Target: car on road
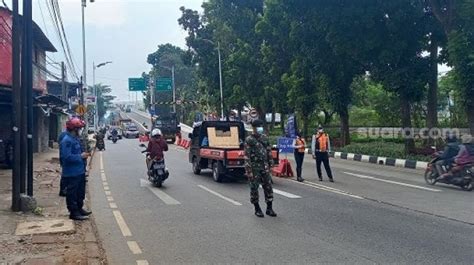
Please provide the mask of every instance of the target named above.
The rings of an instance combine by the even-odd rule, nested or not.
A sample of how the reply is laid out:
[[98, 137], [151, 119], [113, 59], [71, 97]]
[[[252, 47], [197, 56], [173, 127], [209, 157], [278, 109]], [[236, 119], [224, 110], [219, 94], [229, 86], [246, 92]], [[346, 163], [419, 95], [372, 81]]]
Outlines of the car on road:
[[136, 124], [132, 123], [128, 123], [130, 124], [125, 125], [123, 130], [122, 133], [123, 137], [128, 138], [138, 138], [140, 134], [139, 130]]
[[[241, 178], [245, 177], [245, 160], [244, 143], [246, 135], [245, 125], [241, 122], [235, 121], [205, 121], [193, 128], [193, 132], [188, 135], [191, 140], [191, 144], [189, 154], [189, 162], [191, 163], [194, 174], [200, 174], [202, 169], [212, 169], [213, 179], [217, 182], [222, 182], [226, 176], [230, 176], [236, 178]], [[278, 164], [278, 149], [273, 149], [272, 154], [275, 163]]]

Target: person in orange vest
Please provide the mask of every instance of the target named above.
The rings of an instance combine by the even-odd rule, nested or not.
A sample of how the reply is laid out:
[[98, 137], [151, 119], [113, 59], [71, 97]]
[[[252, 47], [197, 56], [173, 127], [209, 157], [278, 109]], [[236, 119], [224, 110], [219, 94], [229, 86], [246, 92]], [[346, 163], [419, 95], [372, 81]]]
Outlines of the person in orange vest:
[[324, 132], [323, 126], [319, 126], [316, 134], [312, 138], [312, 149], [313, 159], [316, 159], [316, 164], [317, 172], [319, 179], [319, 181], [323, 181], [321, 167], [321, 163], [323, 163], [330, 182], [334, 182], [332, 173], [329, 162], [329, 153], [331, 149], [330, 140], [328, 134]]
[[302, 167], [304, 159], [305, 153], [306, 144], [304, 139], [299, 131], [296, 135], [297, 137], [295, 141], [295, 147], [294, 154], [296, 163], [297, 177], [297, 181], [302, 182], [305, 180], [302, 177]]

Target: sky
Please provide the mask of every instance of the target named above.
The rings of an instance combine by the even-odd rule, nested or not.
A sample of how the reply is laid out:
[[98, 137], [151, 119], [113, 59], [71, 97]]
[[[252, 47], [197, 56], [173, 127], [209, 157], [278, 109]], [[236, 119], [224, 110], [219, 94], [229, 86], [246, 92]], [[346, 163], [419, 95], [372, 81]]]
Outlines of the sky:
[[[117, 96], [117, 100], [135, 100], [135, 94], [128, 93], [128, 77], [140, 77], [142, 72], [148, 72], [151, 67], [146, 61], [148, 54], [153, 53], [160, 44], [170, 43], [185, 49], [185, 41], [186, 33], [178, 24], [177, 19], [181, 16], [179, 8], [183, 6], [201, 11], [202, 0], [95, 0], [93, 4], [88, 1], [85, 11], [87, 83], [92, 85], [92, 69], [93, 61], [97, 64], [107, 61], [113, 62], [96, 70], [96, 83], [103, 83], [111, 86], [113, 95]], [[83, 62], [82, 55], [81, 0], [59, 0], [62, 17], [65, 29], [72, 52], [78, 75], [82, 75]], [[65, 60], [59, 40], [54, 29], [53, 23], [46, 4], [51, 0], [33, 0], [33, 18], [57, 49], [58, 53], [50, 53], [47, 55], [57, 63]], [[48, 65], [48, 69], [60, 76], [60, 72]], [[6, 4], [11, 8], [11, 0], [5, 0]], [[142, 95], [138, 95], [139, 100]]]

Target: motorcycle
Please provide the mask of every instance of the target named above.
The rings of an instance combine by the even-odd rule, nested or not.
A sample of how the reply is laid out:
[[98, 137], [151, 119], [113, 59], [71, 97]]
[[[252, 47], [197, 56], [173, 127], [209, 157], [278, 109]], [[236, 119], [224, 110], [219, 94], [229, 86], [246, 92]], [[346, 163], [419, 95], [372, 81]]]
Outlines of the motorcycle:
[[[164, 158], [159, 160], [155, 159], [154, 158], [149, 169], [148, 170], [148, 180], [156, 187], [162, 187], [163, 183], [169, 176], [169, 172], [167, 168], [166, 167]], [[141, 144], [140, 146], [142, 147], [146, 147], [145, 145]], [[147, 151], [143, 151], [141, 152], [145, 152]], [[148, 156], [147, 154], [147, 158], [148, 160]]]
[[96, 148], [100, 151], [106, 150], [105, 149], [105, 144], [103, 139], [101, 140], [97, 140], [96, 144]]
[[118, 139], [118, 136], [114, 135], [112, 137], [112, 141], [114, 144], [117, 143]]
[[[458, 186], [467, 191], [472, 191], [474, 188], [473, 183], [474, 175], [474, 171], [472, 167], [474, 165], [466, 165], [462, 166], [462, 169], [454, 173], [453, 172], [453, 176], [439, 179], [440, 175], [435, 165], [436, 162], [439, 161], [439, 152], [432, 155], [433, 159], [429, 162], [427, 167], [425, 171], [424, 178], [427, 183], [431, 185], [435, 185], [437, 183], [441, 183]], [[446, 166], [445, 170], [447, 171], [451, 170], [452, 166]]]

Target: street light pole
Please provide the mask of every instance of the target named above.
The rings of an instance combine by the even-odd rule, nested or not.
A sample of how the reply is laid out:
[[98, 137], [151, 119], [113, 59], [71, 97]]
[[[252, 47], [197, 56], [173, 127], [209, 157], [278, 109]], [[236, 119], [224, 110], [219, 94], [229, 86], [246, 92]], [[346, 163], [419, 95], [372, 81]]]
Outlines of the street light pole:
[[[223, 84], [222, 65], [222, 61], [221, 54], [220, 43], [218, 40], [217, 45], [218, 56], [219, 70], [219, 83], [220, 91], [221, 119], [224, 119], [224, 107], [223, 88]], [[206, 42], [210, 43], [215, 46], [215, 42], [211, 40], [207, 39], [200, 39]]]
[[86, 0], [82, 0], [82, 32], [83, 58], [83, 85], [86, 86], [87, 86], [87, 81], [86, 76], [87, 78], [86, 65], [86, 49], [85, 30], [85, 14]]
[[224, 111], [223, 94], [223, 88], [222, 71], [221, 53], [220, 48], [220, 42], [217, 42], [218, 52], [219, 68], [220, 90], [221, 108], [221, 119], [224, 119]]
[[96, 66], [94, 61], [93, 64], [93, 94], [95, 97], [96, 108], [94, 116], [94, 125], [96, 132], [98, 128], [99, 117], [98, 114], [98, 90], [96, 85], [95, 74], [96, 69], [106, 65], [112, 63], [111, 61], [106, 61], [108, 62], [101, 63], [97, 65]]
[[175, 69], [174, 64], [171, 69], [172, 73], [172, 78], [173, 100], [173, 110], [175, 114], [176, 112], [176, 96], [175, 79]]

